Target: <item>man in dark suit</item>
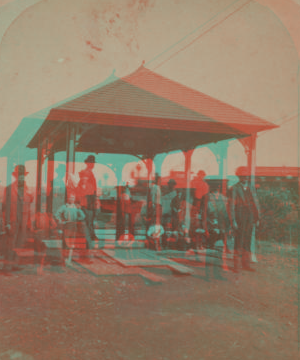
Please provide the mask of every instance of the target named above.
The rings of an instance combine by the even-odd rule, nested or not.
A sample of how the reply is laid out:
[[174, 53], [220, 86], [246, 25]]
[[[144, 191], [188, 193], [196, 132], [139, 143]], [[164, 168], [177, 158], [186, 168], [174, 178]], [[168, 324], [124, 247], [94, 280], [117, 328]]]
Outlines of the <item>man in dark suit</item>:
[[244, 170], [238, 167], [236, 174], [239, 178], [239, 182], [232, 187], [231, 192], [230, 212], [232, 224], [232, 228], [234, 229], [235, 239], [235, 243], [234, 248], [235, 252], [234, 257], [234, 271], [238, 273], [240, 266], [240, 256], [242, 256], [242, 269], [250, 271], [255, 271], [250, 266], [250, 261], [251, 253], [250, 249], [252, 232], [254, 225], [259, 223], [260, 212], [259, 205], [255, 189], [254, 187], [250, 186], [250, 177], [247, 171], [242, 171]]
[[12, 174], [15, 178], [14, 182], [6, 187], [4, 192], [2, 208], [6, 234], [6, 242], [5, 257], [6, 263], [3, 269], [3, 274], [19, 268], [12, 266], [15, 265], [17, 256], [14, 250], [16, 248], [22, 248], [25, 244], [31, 232], [31, 204], [33, 201], [33, 196], [30, 192], [25, 181], [25, 177], [28, 173], [25, 169], [25, 165], [17, 165]]
[[81, 208], [85, 215], [85, 220], [92, 240], [97, 240], [97, 238], [94, 229], [94, 221], [96, 212], [97, 188], [96, 180], [93, 171], [95, 164], [95, 155], [89, 155], [85, 160], [86, 168], [79, 173], [80, 180], [76, 189], [77, 196], [80, 197], [80, 202]]

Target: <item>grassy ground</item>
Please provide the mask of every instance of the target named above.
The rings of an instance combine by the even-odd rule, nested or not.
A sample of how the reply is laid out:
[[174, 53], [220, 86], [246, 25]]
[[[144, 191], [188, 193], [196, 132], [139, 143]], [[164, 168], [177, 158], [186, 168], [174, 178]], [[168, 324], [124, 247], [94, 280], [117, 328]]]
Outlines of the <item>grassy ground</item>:
[[151, 285], [138, 276], [93, 276], [82, 268], [65, 268], [65, 273], [57, 273], [46, 267], [42, 275], [37, 275], [35, 267], [30, 266], [10, 277], [0, 276], [0, 324], [0, 360], [13, 359], [55, 360], [72, 359], [130, 359], [164, 360], [189, 359], [193, 360], [210, 359], [298, 359], [298, 304], [297, 251], [286, 246], [280, 248], [271, 242], [260, 242], [258, 248], [258, 263], [254, 265], [256, 272], [236, 275], [230, 271], [223, 274], [224, 280], [215, 279], [212, 268], [206, 269], [200, 266], [193, 266], [195, 274], [191, 276], [179, 276], [166, 269], [146, 269], [167, 278], [163, 284]]

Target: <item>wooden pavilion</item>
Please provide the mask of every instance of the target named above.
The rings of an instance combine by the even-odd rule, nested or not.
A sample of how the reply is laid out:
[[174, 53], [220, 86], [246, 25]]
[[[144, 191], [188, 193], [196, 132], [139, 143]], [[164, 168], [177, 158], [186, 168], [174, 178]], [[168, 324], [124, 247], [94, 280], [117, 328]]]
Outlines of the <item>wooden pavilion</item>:
[[[92, 153], [131, 154], [145, 161], [150, 175], [152, 168], [152, 161], [157, 154], [166, 153], [177, 150], [181, 150], [185, 156], [186, 189], [190, 188], [190, 176], [191, 156], [194, 149], [200, 145], [216, 144], [216, 155], [219, 160], [221, 177], [226, 178], [226, 169], [227, 147], [222, 140], [238, 139], [242, 142], [248, 156], [248, 166], [254, 176], [255, 160], [255, 140], [258, 132], [276, 128], [273, 124], [214, 98], [166, 78], [142, 66], [131, 74], [122, 78], [115, 78], [106, 84], [97, 87], [51, 108], [45, 119], [36, 130], [32, 138], [26, 146], [31, 149], [37, 149], [37, 160], [36, 211], [40, 211], [41, 205], [42, 163], [47, 157], [47, 186], [50, 186], [54, 171], [54, 156], [56, 152], [66, 151], [66, 182], [75, 169], [75, 152]], [[52, 201], [51, 196], [48, 200], [48, 210], [52, 208]]]

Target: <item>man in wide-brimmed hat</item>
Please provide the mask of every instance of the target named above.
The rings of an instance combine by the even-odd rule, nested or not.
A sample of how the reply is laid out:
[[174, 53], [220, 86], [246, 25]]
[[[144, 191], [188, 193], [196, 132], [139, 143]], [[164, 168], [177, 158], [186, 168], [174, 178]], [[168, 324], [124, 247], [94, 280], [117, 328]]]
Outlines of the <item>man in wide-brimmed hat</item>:
[[259, 221], [260, 211], [258, 200], [255, 189], [250, 186], [250, 174], [247, 168], [241, 167], [237, 169], [236, 174], [239, 178], [239, 182], [232, 187], [231, 192], [231, 198], [230, 211], [232, 224], [235, 234], [235, 243], [234, 248], [235, 252], [234, 261], [234, 271], [238, 273], [240, 265], [239, 266], [240, 254], [242, 257], [242, 268], [249, 271], [254, 271], [250, 266], [250, 258], [251, 254], [250, 250], [252, 231], [255, 224]]
[[150, 194], [152, 207], [151, 211], [152, 217], [152, 221], [158, 224], [162, 223], [161, 222], [162, 208], [161, 186], [161, 176], [157, 173], [156, 172], [154, 182], [151, 186], [150, 190]]
[[16, 180], [12, 184], [7, 186], [5, 189], [3, 200], [3, 217], [6, 233], [5, 259], [6, 263], [4, 267], [4, 272], [13, 270], [16, 260], [16, 254], [14, 249], [23, 247], [28, 237], [31, 227], [31, 221], [30, 206], [33, 201], [33, 196], [29, 191], [25, 181], [25, 178], [28, 173], [26, 170], [24, 165], [16, 165], [12, 174]]
[[95, 157], [94, 155], [90, 155], [83, 161], [87, 164], [95, 164]]
[[175, 188], [177, 184], [175, 180], [173, 179], [169, 179], [167, 187], [165, 193], [162, 197], [162, 225], [164, 226], [171, 221], [172, 216], [171, 203], [173, 199], [176, 195], [176, 190]]

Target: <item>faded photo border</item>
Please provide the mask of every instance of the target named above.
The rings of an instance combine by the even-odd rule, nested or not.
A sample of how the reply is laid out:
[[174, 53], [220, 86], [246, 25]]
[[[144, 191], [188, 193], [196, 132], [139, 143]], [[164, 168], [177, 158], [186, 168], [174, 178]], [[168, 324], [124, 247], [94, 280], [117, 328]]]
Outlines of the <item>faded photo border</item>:
[[[300, 257], [299, 238], [300, 204], [300, 0], [9, 0], [0, 0], [0, 182], [1, 214], [5, 204], [5, 195], [21, 165], [29, 189], [35, 189], [31, 209], [33, 213], [43, 212], [43, 205], [54, 213], [64, 205], [84, 175], [91, 178], [89, 169], [97, 180], [95, 195], [103, 212], [115, 212], [115, 218], [110, 218], [108, 236], [114, 236], [112, 223], [120, 220], [121, 228], [116, 228], [116, 239], [127, 246], [136, 240], [126, 235], [133, 232], [135, 216], [163, 218], [163, 210], [153, 205], [161, 195], [167, 202], [167, 187], [175, 175], [177, 188], [195, 188], [192, 192], [186, 191], [185, 200], [197, 199], [199, 173], [204, 169], [207, 183], [212, 187], [222, 176], [221, 192], [236, 185], [241, 175], [238, 170], [248, 171], [249, 183], [255, 185], [255, 174], [262, 181], [271, 175], [274, 181], [292, 178], [297, 199], [291, 215], [283, 218], [282, 223], [289, 240], [270, 244], [272, 249], [282, 256], [280, 266], [287, 266], [292, 255], [294, 267], [289, 269], [294, 276], [290, 284], [291, 299], [284, 298], [285, 307], [291, 306], [291, 311], [281, 316], [276, 329], [262, 317], [263, 312], [259, 307], [271, 297], [267, 292], [274, 292], [274, 298], [284, 292], [286, 268], [278, 279], [280, 286], [267, 284], [272, 275], [259, 268], [261, 278], [267, 276], [265, 294], [261, 287], [256, 323], [261, 335], [242, 344], [234, 338], [230, 349], [227, 337], [217, 340], [225, 343], [216, 350], [204, 348], [203, 357], [221, 358], [223, 354], [233, 359], [241, 355], [243, 345], [258, 356], [293, 356], [300, 351]], [[120, 259], [109, 250], [100, 256], [90, 251], [86, 248], [89, 264], [84, 260], [72, 270], [76, 276], [83, 276], [88, 285], [87, 274], [118, 276], [105, 291], [117, 302], [125, 278], [139, 276], [152, 284], [162, 284], [160, 298], [171, 304], [174, 288], [167, 289], [166, 272], [150, 271], [144, 263], [156, 264], [157, 259], [147, 255], [142, 266], [133, 258]], [[49, 358], [85, 359], [84, 344], [78, 345], [75, 352], [62, 346], [55, 350], [48, 344], [40, 346], [36, 353], [29, 347], [30, 336], [13, 348], [11, 340], [22, 335], [17, 323], [12, 329], [2, 322], [0, 333], [4, 334], [0, 343], [0, 360], [18, 357], [39, 359], [49, 354]], [[106, 358], [147, 358], [167, 359], [167, 349], [172, 355], [177, 340], [186, 337], [179, 332], [172, 338], [172, 330], [160, 317], [157, 323], [152, 323], [158, 348], [150, 341], [145, 347], [149, 354], [139, 356], [142, 352], [140, 345], [124, 345], [119, 334], [120, 347], [105, 351]], [[66, 121], [66, 111], [72, 111], [72, 122], [86, 116], [80, 146], [91, 153], [75, 154], [77, 127], [65, 131], [69, 146], [63, 156], [48, 158], [47, 171], [43, 156], [51, 153], [52, 137], [40, 146], [39, 140], [50, 130], [57, 135], [62, 129], [55, 129], [54, 122]], [[227, 132], [231, 136], [204, 140], [198, 147], [196, 135], [191, 135], [201, 108], [204, 119], [213, 119], [204, 134]], [[0, 278], [5, 307], [10, 296], [18, 298], [17, 289], [24, 286], [21, 272], [14, 278]], [[72, 250], [74, 227], [63, 229], [65, 249], [58, 255], [68, 261], [67, 276], [72, 266], [72, 256], [81, 259], [82, 255]], [[162, 265], [172, 269], [172, 274], [189, 274], [196, 269], [193, 279], [203, 280], [195, 263], [183, 261], [172, 268], [165, 252]], [[93, 227], [97, 211], [96, 207], [83, 213], [86, 222], [81, 230], [81, 237], [91, 243], [96, 236]], [[147, 190], [143, 189], [144, 202], [128, 210], [127, 198], [139, 190], [130, 190], [138, 177], [148, 184]], [[201, 346], [194, 343], [192, 330], [187, 341], [190, 351], [180, 342], [180, 358], [200, 359]], [[137, 88], [129, 96], [132, 106], [117, 103], [111, 94], [123, 95], [113, 83], [119, 81], [127, 92]], [[2, 321], [14, 321], [28, 299], [20, 305], [16, 302]], [[63, 281], [64, 274], [55, 274], [58, 288], [63, 292], [72, 282], [72, 276]], [[86, 354], [96, 359], [103, 345], [100, 338]], [[245, 295], [245, 290], [239, 290], [234, 295], [226, 293], [236, 306], [245, 306], [245, 297], [240, 301], [236, 294]], [[91, 155], [96, 136], [105, 131], [104, 146], [97, 145], [96, 157]], [[111, 86], [110, 93], [102, 102], [89, 94], [100, 94], [104, 86]], [[94, 254], [106, 264], [105, 271], [94, 271]], [[159, 338], [164, 332], [164, 325], [171, 334], [165, 350]], [[251, 236], [251, 261], [256, 263], [255, 242], [255, 227]], [[190, 228], [193, 209], [186, 205], [184, 219]], [[116, 317], [110, 314], [115, 322], [107, 327], [112, 335], [119, 332]], [[107, 114], [98, 130], [92, 127], [99, 119], [96, 111]], [[145, 234], [149, 242], [157, 224], [154, 219]], [[193, 299], [186, 310], [196, 316], [197, 301]], [[178, 325], [188, 329], [192, 321], [188, 314]], [[2, 215], [0, 241], [5, 242], [5, 220]], [[118, 314], [118, 319], [134, 323], [125, 315], [126, 305]], [[137, 321], [139, 328], [146, 325], [146, 310]], [[116, 136], [108, 129], [111, 123], [122, 128]], [[147, 156], [133, 150], [138, 138], [142, 139], [137, 146], [147, 152]], [[259, 253], [265, 245], [259, 245], [257, 252], [269, 265], [273, 260]], [[138, 285], [130, 283], [126, 291], [143, 291]], [[123, 126], [120, 112], [125, 109], [127, 125]], [[180, 141], [183, 131], [187, 134], [180, 147], [172, 146]], [[229, 277], [228, 283], [238, 284], [244, 280]], [[247, 338], [246, 325], [236, 320]], [[156, 121], [153, 126], [148, 123], [149, 113]], [[188, 141], [193, 142], [193, 154], [189, 154]], [[52, 303], [46, 301], [44, 311], [48, 313]], [[224, 320], [222, 331], [233, 326]], [[4, 255], [0, 259], [3, 264], [12, 260]], [[225, 147], [217, 145], [219, 140], [229, 141]], [[107, 200], [110, 196], [121, 203], [112, 204]], [[249, 282], [249, 289], [256, 289], [253, 278]], [[162, 150], [154, 158], [153, 146]], [[21, 315], [29, 325], [29, 312]], [[255, 126], [257, 130], [254, 137], [247, 137]], [[60, 180], [64, 190], [55, 192]], [[287, 227], [288, 220], [298, 224], [293, 227]], [[169, 115], [176, 112], [176, 125]], [[54, 199], [50, 206], [47, 199], [50, 193]], [[264, 234], [278, 231], [267, 227]], [[111, 149], [111, 155], [103, 155], [105, 149]], [[91, 284], [97, 290], [96, 275]], [[49, 125], [41, 127], [47, 117]], [[82, 331], [90, 332], [86, 323]], [[290, 192], [285, 183], [282, 191]], [[158, 128], [165, 135], [156, 135]], [[222, 269], [228, 271], [226, 260]], [[88, 164], [97, 162], [91, 170]], [[150, 300], [154, 295], [146, 290]], [[113, 149], [120, 149], [121, 157]], [[290, 334], [297, 331], [297, 339]], [[135, 96], [141, 96], [141, 101], [136, 101]], [[276, 210], [268, 217], [277, 216]], [[131, 149], [126, 156], [124, 148]], [[64, 167], [64, 176], [58, 171]], [[264, 331], [259, 327], [265, 321]], [[31, 154], [36, 148], [38, 156]], [[184, 286], [194, 286], [192, 281]], [[183, 116], [191, 116], [187, 122]], [[224, 119], [231, 116], [228, 124]], [[39, 324], [38, 314], [34, 321]], [[291, 338], [286, 340], [285, 331]], [[111, 261], [116, 261], [114, 270]]]

